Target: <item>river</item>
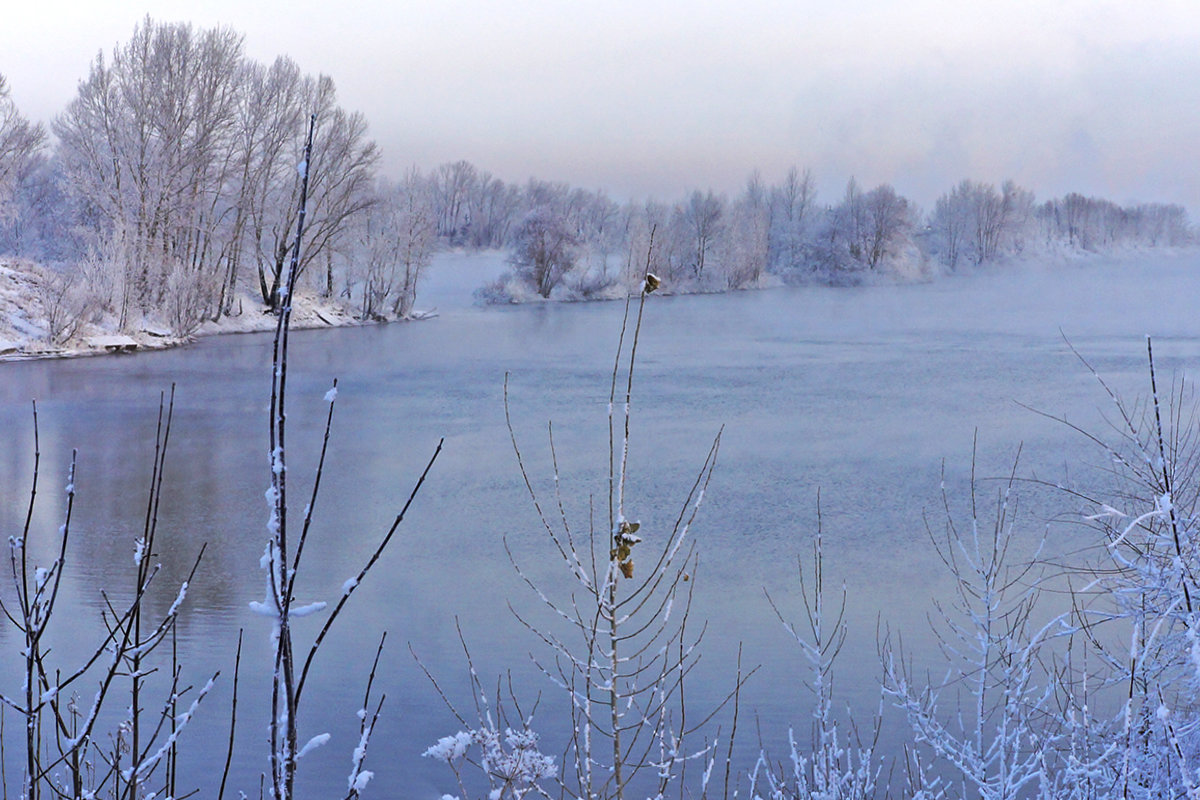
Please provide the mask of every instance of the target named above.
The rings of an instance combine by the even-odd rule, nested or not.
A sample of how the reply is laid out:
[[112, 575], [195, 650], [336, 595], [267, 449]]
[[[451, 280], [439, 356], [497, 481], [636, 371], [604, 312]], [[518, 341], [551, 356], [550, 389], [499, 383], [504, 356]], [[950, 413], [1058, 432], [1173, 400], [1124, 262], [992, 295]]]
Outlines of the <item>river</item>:
[[[820, 503], [828, 586], [846, 585], [850, 636], [837, 670], [836, 696], [864, 714], [877, 707], [877, 632], [886, 625], [919, 648], [929, 644], [927, 614], [949, 583], [927, 539], [926, 521], [939, 530], [942, 482], [957, 512], [965, 510], [975, 441], [977, 477], [1008, 475], [1020, 447], [1017, 475], [1048, 480], [1102, 480], [1103, 454], [1077, 433], [1034, 409], [1106, 435], [1110, 400], [1070, 347], [1082, 354], [1114, 389], [1131, 398], [1146, 390], [1145, 334], [1153, 335], [1161, 380], [1195, 369], [1200, 353], [1200, 255], [1145, 253], [978, 272], [915, 285], [844, 288], [804, 287], [703, 296], [652, 296], [647, 303], [634, 386], [629, 477], [631, 509], [648, 540], [671, 524], [716, 434], [723, 429], [717, 467], [693, 530], [699, 553], [693, 619], [708, 623], [689, 697], [700, 705], [718, 700], [732, 683], [739, 642], [745, 664], [762, 666], [742, 697], [769, 741], [809, 727], [801, 657], [769, 606], [763, 590], [799, 622], [797, 559], [811, 552]], [[506, 373], [514, 424], [530, 477], [547, 494], [553, 475], [545, 430], [552, 423], [567, 514], [585, 529], [590, 497], [600, 508], [606, 495], [608, 390], [623, 305], [617, 302], [473, 308], [469, 292], [496, 262], [443, 257], [417, 305], [438, 307], [439, 317], [419, 323], [293, 333], [289, 378], [289, 468], [294, 487], [310, 480], [332, 378], [340, 381], [330, 449], [299, 601], [333, 600], [391, 522], [441, 437], [445, 447], [397, 539], [351, 602], [348, 615], [318, 659], [300, 737], [330, 731], [333, 739], [301, 761], [301, 789], [318, 797], [344, 794], [363, 687], [379, 634], [388, 631], [378, 686], [388, 697], [365, 765], [377, 774], [379, 796], [431, 798], [458, 791], [451, 773], [420, 752], [459, 727], [409, 652], [415, 653], [456, 703], [471, 706], [457, 620], [487, 685], [510, 669], [522, 694], [543, 693], [535, 726], [553, 741], [565, 698], [531, 667], [530, 653], [546, 654], [507, 607], [534, 613], [541, 605], [509, 563], [504, 539], [528, 574], [562, 597], [570, 582], [529, 501], [504, 423], [503, 387]], [[46, 561], [62, 516], [63, 486], [72, 449], [78, 449], [77, 498], [61, 611], [51, 640], [65, 665], [96, 641], [103, 588], [127, 591], [148, 488], [159, 397], [175, 385], [175, 404], [160, 517], [156, 609], [166, 609], [202, 544], [207, 544], [178, 633], [187, 680], [199, 684], [218, 668], [222, 675], [183, 739], [183, 778], [204, 787], [224, 755], [233, 654], [239, 628], [246, 631], [232, 786], [254, 795], [263, 769], [270, 667], [268, 622], [247, 609], [264, 591], [258, 562], [265, 543], [270, 335], [250, 334], [205, 339], [184, 348], [126, 356], [0, 364], [0, 516], [5, 537], [21, 530], [32, 468], [31, 399], [37, 399], [43, 473], [31, 549]], [[1030, 485], [1019, 534], [1028, 546], [1046, 530], [1057, 551], [1087, 544], [1077, 500]], [[0, 626], [4, 691], [13, 692], [18, 633]], [[5, 733], [9, 777], [18, 766], [16, 737]], [[316, 616], [298, 623], [301, 642], [317, 629]], [[993, 497], [998, 484], [985, 479], [981, 496]]]

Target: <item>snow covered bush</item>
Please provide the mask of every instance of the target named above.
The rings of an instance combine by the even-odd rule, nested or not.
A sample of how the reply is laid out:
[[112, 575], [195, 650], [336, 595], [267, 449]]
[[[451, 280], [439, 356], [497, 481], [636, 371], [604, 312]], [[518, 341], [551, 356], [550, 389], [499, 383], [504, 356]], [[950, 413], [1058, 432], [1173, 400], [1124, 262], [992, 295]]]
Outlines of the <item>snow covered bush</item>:
[[878, 725], [864, 737], [851, 723], [852, 734], [842, 729], [834, 710], [833, 693], [834, 663], [846, 639], [847, 628], [844, 616], [846, 596], [844, 584], [840, 604], [830, 613], [826, 605], [820, 512], [818, 508], [818, 532], [814, 545], [811, 577], [806, 583], [804, 562], [799, 563], [798, 576], [804, 612], [804, 623], [798, 626], [786, 618], [769, 594], [767, 599], [789, 635], [800, 647], [809, 668], [809, 679], [805, 683], [814, 698], [811, 714], [812, 736], [808, 742], [798, 741], [793, 730], [788, 731], [789, 751], [786, 760], [773, 759], [764, 750], [749, 774], [749, 792], [752, 799], [785, 800], [792, 798], [817, 798], [821, 800], [865, 800], [875, 796], [883, 766], [875, 752], [875, 743], [878, 739]]
[[974, 479], [971, 488], [971, 517], [961, 526], [954, 520], [947, 501], [944, 531], [929, 538], [954, 579], [954, 596], [948, 604], [937, 603], [932, 623], [942, 652], [947, 658], [945, 677], [939, 681], [922, 682], [906, 668], [903, 653], [885, 651], [885, 690], [906, 714], [917, 744], [927, 748], [948, 771], [951, 785], [963, 786], [965, 794], [991, 800], [1017, 800], [1044, 786], [1060, 739], [1053, 706], [1056, 685], [1044, 662], [1046, 641], [1062, 628], [1059, 619], [1038, 622], [1037, 553], [1018, 555], [1015, 499], [1012, 479], [1000, 489], [992, 522], [979, 518]]
[[[1194, 798], [1200, 796], [1200, 644], [1196, 575], [1200, 572], [1197, 514], [1200, 491], [1195, 409], [1189, 387], [1181, 383], [1161, 396], [1149, 342], [1150, 393], [1146, 399], [1129, 404], [1101, 381], [1117, 412], [1116, 444], [1084, 431], [1101, 449], [1109, 466], [1101, 485], [1060, 487], [1083, 505], [1080, 517], [1100, 534], [1097, 547], [1043, 561], [1038, 553], [1019, 554], [1012, 479], [998, 493], [994, 522], [981, 524], [973, 491], [970, 518], [960, 527], [947, 509], [945, 531], [933, 540], [956, 585], [954, 600], [933, 614], [947, 670], [942, 680], [918, 679], [907, 667], [902, 653], [885, 651], [886, 690], [908, 717], [916, 745], [927, 753], [924, 789], [929, 797], [977, 797], [998, 800], [1076, 798]], [[1043, 601], [1048, 594], [1067, 598], [1066, 608], [1046, 610]]]
[[[84, 655], [77, 664], [60, 661], [49, 643], [63, 614], [60, 591], [66, 576], [76, 490], [77, 461], [73, 452], [66, 480], [63, 522], [46, 550], [54, 555], [47, 565], [34, 560], [44, 534], [34, 523], [40, 476], [40, 452], [36, 404], [33, 417], [34, 457], [28, 509], [22, 529], [7, 540], [12, 582], [11, 604], [3, 604], [5, 615], [24, 643], [19, 654], [22, 682], [19, 691], [0, 688], [0, 703], [22, 723], [20, 796], [29, 800], [58, 797], [137, 797], [176, 794], [175, 772], [161, 767], [176, 758], [181, 737], [218, 676], [213, 675], [197, 690], [184, 686], [182, 666], [158, 651], [173, 633], [200, 555], [165, 613], [152, 618], [145, 605], [161, 567], [156, 554], [157, 513], [173, 403], [163, 402], [160, 412], [143, 535], [129, 544], [132, 583], [129, 593], [110, 586], [94, 641], [82, 647]], [[124, 703], [120, 698], [122, 685], [129, 688]], [[156, 702], [152, 693], [162, 692], [163, 699]]]
[[93, 305], [92, 297], [80, 275], [76, 272], [41, 269], [37, 274], [36, 288], [47, 338], [52, 344], [59, 345], [67, 343], [77, 334], [88, 317]]
[[477, 767], [486, 777], [489, 787], [488, 800], [519, 800], [531, 791], [544, 796], [549, 796], [538, 784], [539, 780], [556, 778], [557, 769], [552, 758], [538, 751], [538, 735], [527, 728], [515, 731], [507, 727], [502, 734], [494, 728], [484, 727], [460, 732], [443, 738], [425, 751], [423, 755], [448, 764], [458, 780], [462, 798], [470, 797], [462, 767], [466, 761]]
[[1090, 753], [1093, 765], [1087, 777], [1107, 781], [1115, 797], [1200, 797], [1200, 621], [1197, 576], [1200, 572], [1200, 529], [1198, 519], [1200, 452], [1197, 448], [1195, 399], [1189, 385], [1179, 381], [1164, 395], [1160, 391], [1151, 341], [1147, 339], [1150, 392], [1146, 398], [1129, 404], [1100, 379], [1116, 410], [1118, 441], [1112, 445], [1093, 435], [1112, 465], [1110, 486], [1076, 495], [1085, 503], [1085, 517], [1102, 539], [1092, 558], [1077, 566], [1079, 577], [1088, 580], [1075, 592], [1075, 620], [1088, 646], [1091, 670], [1078, 668], [1072, 677], [1076, 695], [1108, 693], [1108, 705], [1117, 707], [1116, 715], [1096, 714], [1097, 703], [1071, 708], [1078, 724], [1097, 731]]
[[[521, 622], [547, 647], [552, 660], [536, 659], [545, 675], [568, 695], [571, 738], [560, 784], [569, 797], [625, 797], [627, 792], [684, 792], [684, 786], [675, 786], [687, 761], [705, 758], [711, 744], [689, 743], [697, 731], [678, 708], [686, 675], [696, 657], [699, 636], [686, 627], [692, 598], [695, 549], [689, 534], [713, 471], [720, 435], [714, 441], [672, 525], [663, 513], [650, 509], [646, 526], [631, 518], [629, 504], [632, 382], [646, 297], [659, 285], [657, 277], [647, 273], [636, 303], [636, 317], [631, 321], [632, 296], [627, 299], [610, 385], [607, 526], [599, 528], [589, 521], [584, 537], [577, 538], [565, 513], [549, 517], [526, 469], [509, 412], [506, 387], [506, 416], [519, 468], [539, 518], [574, 588], [553, 591], [533, 580], [514, 559], [517, 571], [551, 613], [546, 623], [526, 612], [517, 612]], [[557, 474], [554, 483], [555, 503], [562, 508]]]

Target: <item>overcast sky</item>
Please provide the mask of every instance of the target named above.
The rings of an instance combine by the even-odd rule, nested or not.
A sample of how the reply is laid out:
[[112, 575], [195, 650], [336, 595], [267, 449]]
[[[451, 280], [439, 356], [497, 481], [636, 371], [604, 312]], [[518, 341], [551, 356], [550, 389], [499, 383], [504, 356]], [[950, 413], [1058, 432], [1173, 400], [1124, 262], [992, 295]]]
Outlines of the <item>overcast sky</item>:
[[141, 18], [227, 26], [245, 35], [246, 54], [263, 62], [287, 53], [307, 72], [332, 75], [344, 107], [365, 113], [391, 173], [463, 158], [512, 182], [535, 176], [605, 190], [617, 197], [673, 198], [694, 187], [736, 192], [754, 167], [773, 182], [792, 164], [813, 169], [824, 200], [833, 201], [851, 175], [867, 188], [886, 181], [924, 206], [964, 176], [997, 183], [1010, 176], [1043, 198], [1075, 190], [1116, 200], [1181, 202], [1200, 214], [1200, 4], [1194, 0], [743, 0], [737, 2], [671, 1], [347, 0], [9, 0], [0, 27], [0, 73], [8, 75], [16, 103], [30, 117], [47, 121], [64, 108], [95, 55], [126, 41]]

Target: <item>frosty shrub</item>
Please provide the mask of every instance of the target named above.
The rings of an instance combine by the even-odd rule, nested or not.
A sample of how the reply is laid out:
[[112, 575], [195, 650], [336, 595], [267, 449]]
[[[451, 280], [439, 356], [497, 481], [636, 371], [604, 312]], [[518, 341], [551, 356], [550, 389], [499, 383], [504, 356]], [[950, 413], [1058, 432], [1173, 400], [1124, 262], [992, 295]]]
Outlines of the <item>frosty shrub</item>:
[[[716, 711], [697, 715], [683, 699], [684, 679], [696, 660], [700, 635], [688, 627], [696, 554], [690, 531], [711, 477], [720, 440], [718, 433], [677, 514], [671, 517], [650, 508], [646, 524], [632, 517], [629, 466], [633, 378], [646, 299], [659, 285], [659, 278], [647, 272], [635, 303], [633, 295], [627, 296], [610, 383], [607, 509], [598, 525], [594, 513], [578, 528], [569, 517], [559, 481], [553, 427], [549, 433], [549, 452], [554, 469], [552, 497], [544, 497], [529, 474], [512, 420], [506, 379], [505, 411], [518, 468], [553, 553], [563, 562], [564, 586], [539, 582], [508, 552], [517, 571], [547, 613], [516, 609], [517, 617], [545, 652], [534, 660], [546, 677], [564, 693], [567, 746], [562, 765], [553, 775], [561, 795], [577, 798], [684, 795], [690, 791], [705, 792], [715, 758], [713, 738], [700, 735]], [[429, 751], [454, 766], [469, 743], [498, 730], [489, 713], [483, 709], [478, 724], [464, 722], [464, 730]], [[694, 784], [687, 784], [686, 770], [690, 761], [699, 763]], [[511, 748], [529, 734], [527, 718]]]
[[789, 635], [801, 647], [809, 672], [805, 684], [813, 698], [811, 717], [811, 739], [799, 741], [793, 729], [788, 732], [789, 751], [785, 760], [774, 759], [764, 750], [748, 776], [750, 797], [783, 800], [789, 798], [843, 798], [847, 800], [866, 800], [876, 795], [882, 766], [874, 751], [879, 733], [878, 719], [864, 740], [852, 723], [848, 733], [839, 722], [834, 708], [833, 691], [834, 663], [846, 639], [847, 629], [845, 618], [846, 589], [843, 584], [841, 599], [831, 610], [826, 602], [823, 545], [818, 499], [818, 530], [813, 549], [811, 577], [807, 578], [804, 562], [799, 560], [797, 574], [804, 612], [802, 623], [798, 625], [789, 620], [768, 593], [768, 602]]
[[981, 519], [977, 499], [978, 487], [972, 477], [969, 520], [959, 525], [944, 494], [945, 515], [941, 533], [930, 530], [930, 541], [953, 578], [954, 592], [948, 603], [936, 603], [931, 625], [947, 661], [944, 679], [926, 683], [909, 672], [902, 653], [885, 650], [885, 690], [906, 714], [917, 744], [927, 748], [949, 772], [951, 786], [969, 787], [968, 795], [994, 800], [1023, 797], [1044, 786], [1058, 741], [1052, 705], [1055, 685], [1043, 662], [1043, 649], [1051, 635], [1060, 630], [1060, 619], [1037, 625], [1035, 611], [1040, 596], [1036, 579], [1037, 553], [1025, 560], [1015, 555], [1018, 534], [1014, 475], [999, 489], [992, 520]]
[[47, 338], [52, 344], [59, 345], [65, 344], [77, 334], [88, 317], [93, 306], [93, 300], [86, 283], [77, 271], [58, 271], [45, 269], [40, 271], [36, 286]]
[[[917, 751], [926, 753], [914, 796], [998, 800], [1070, 798], [1191, 798], [1200, 796], [1200, 640], [1196, 610], [1198, 558], [1196, 413], [1190, 389], [1181, 382], [1162, 396], [1148, 340], [1149, 396], [1129, 404], [1100, 380], [1115, 409], [1115, 443], [1075, 427], [1102, 450], [1107, 465], [1101, 485], [1085, 489], [1056, 485], [1083, 506], [1079, 518], [1099, 534], [1097, 547], [1049, 560], [1017, 554], [1021, 529], [1015, 522], [1014, 475], [999, 489], [991, 522], [980, 519], [974, 479], [968, 520], [958, 525], [947, 501], [943, 532], [930, 535], [954, 582], [955, 594], [948, 604], [937, 604], [932, 618], [947, 668], [940, 681], [914, 675], [899, 650], [885, 649], [886, 691], [907, 715]], [[1043, 603], [1049, 593], [1068, 599], [1066, 611], [1045, 610]]]
[[176, 338], [185, 338], [195, 333], [210, 312], [216, 287], [214, 277], [188, 268], [187, 266], [176, 262], [171, 265], [167, 277], [164, 301], [166, 320]]
[[[135, 798], [158, 795], [176, 796], [175, 758], [186, 727], [218, 676], [214, 674], [197, 690], [182, 683], [183, 668], [159, 648], [172, 637], [203, 549], [164, 614], [152, 620], [143, 606], [160, 567], [154, 545], [173, 402], [161, 404], [144, 526], [139, 538], [128, 542], [133, 590], [124, 596], [114, 588], [104, 594], [105, 604], [93, 641], [81, 648], [84, 654], [77, 663], [65, 663], [53, 656], [49, 641], [62, 613], [59, 591], [66, 573], [76, 490], [77, 461], [73, 452], [66, 480], [63, 521], [51, 543], [52, 560], [47, 564], [35, 563], [30, 551], [42, 548], [35, 542], [48, 534], [34, 525], [41, 461], [36, 404], [33, 409], [34, 457], [28, 508], [22, 530], [7, 540], [13, 586], [12, 601], [1, 606], [23, 642], [20, 654], [22, 683], [18, 691], [1, 690], [0, 703], [20, 720], [23, 737], [4, 738], [23, 753], [19, 796], [24, 798], [93, 797]], [[121, 686], [128, 686], [129, 694], [121, 701]]]
[[[1099, 534], [1100, 544], [1077, 569], [1080, 580], [1073, 611], [1084, 651], [1072, 662], [1070, 718], [1074, 726], [1070, 765], [1079, 781], [1105, 786], [1116, 797], [1194, 797], [1200, 795], [1200, 696], [1200, 649], [1197, 576], [1200, 566], [1196, 512], [1199, 493], [1196, 406], [1190, 385], [1178, 381], [1166, 395], [1161, 394], [1151, 341], [1147, 339], [1150, 393], [1147, 398], [1129, 403], [1097, 377], [1116, 409], [1116, 444], [1091, 435], [1111, 463], [1111, 483], [1101, 491], [1076, 492], [1085, 505], [1085, 519]], [[1103, 709], [1116, 706], [1116, 716], [1103, 714]]]
[[585, 265], [566, 276], [564, 282], [570, 296], [574, 299], [586, 300], [609, 299], [615, 291], [619, 295], [625, 292], [618, 287], [619, 279], [601, 266], [590, 267]]

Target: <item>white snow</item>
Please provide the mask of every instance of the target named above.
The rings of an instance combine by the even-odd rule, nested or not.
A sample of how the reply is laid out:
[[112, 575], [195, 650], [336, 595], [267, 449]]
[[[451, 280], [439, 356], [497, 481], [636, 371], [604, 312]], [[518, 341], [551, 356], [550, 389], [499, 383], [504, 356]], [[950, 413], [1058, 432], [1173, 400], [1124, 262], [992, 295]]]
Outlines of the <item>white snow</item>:
[[428, 748], [422, 755], [442, 761], [449, 762], [457, 760], [463, 757], [472, 742], [471, 732], [460, 731], [454, 735], [440, 738], [436, 744]]
[[249, 609], [254, 613], [264, 616], [273, 617], [277, 617], [278, 615], [273, 603], [267, 598], [262, 601], [250, 601], [248, 604]]
[[327, 743], [331, 737], [331, 733], [322, 733], [313, 737], [304, 744], [296, 756], [297, 759], [301, 758], [311, 751]]
[[[275, 330], [277, 320], [255, 292], [242, 290], [234, 299], [232, 315], [215, 322], [205, 321], [191, 336], [178, 336], [159, 319], [149, 316], [128, 320], [123, 331], [114, 315], [106, 314], [84, 320], [75, 335], [64, 342], [51, 342], [49, 329], [43, 317], [39, 286], [51, 271], [35, 264], [0, 262], [0, 361], [98, 355], [167, 348], [184, 344], [198, 336]], [[297, 329], [368, 324], [355, 318], [355, 308], [339, 298], [322, 298], [315, 292], [305, 289], [293, 293], [291, 327]]]
[[323, 601], [318, 601], [306, 605], [293, 608], [289, 610], [289, 617], [294, 618], [305, 617], [319, 612], [323, 610], [327, 607], [327, 603]]

